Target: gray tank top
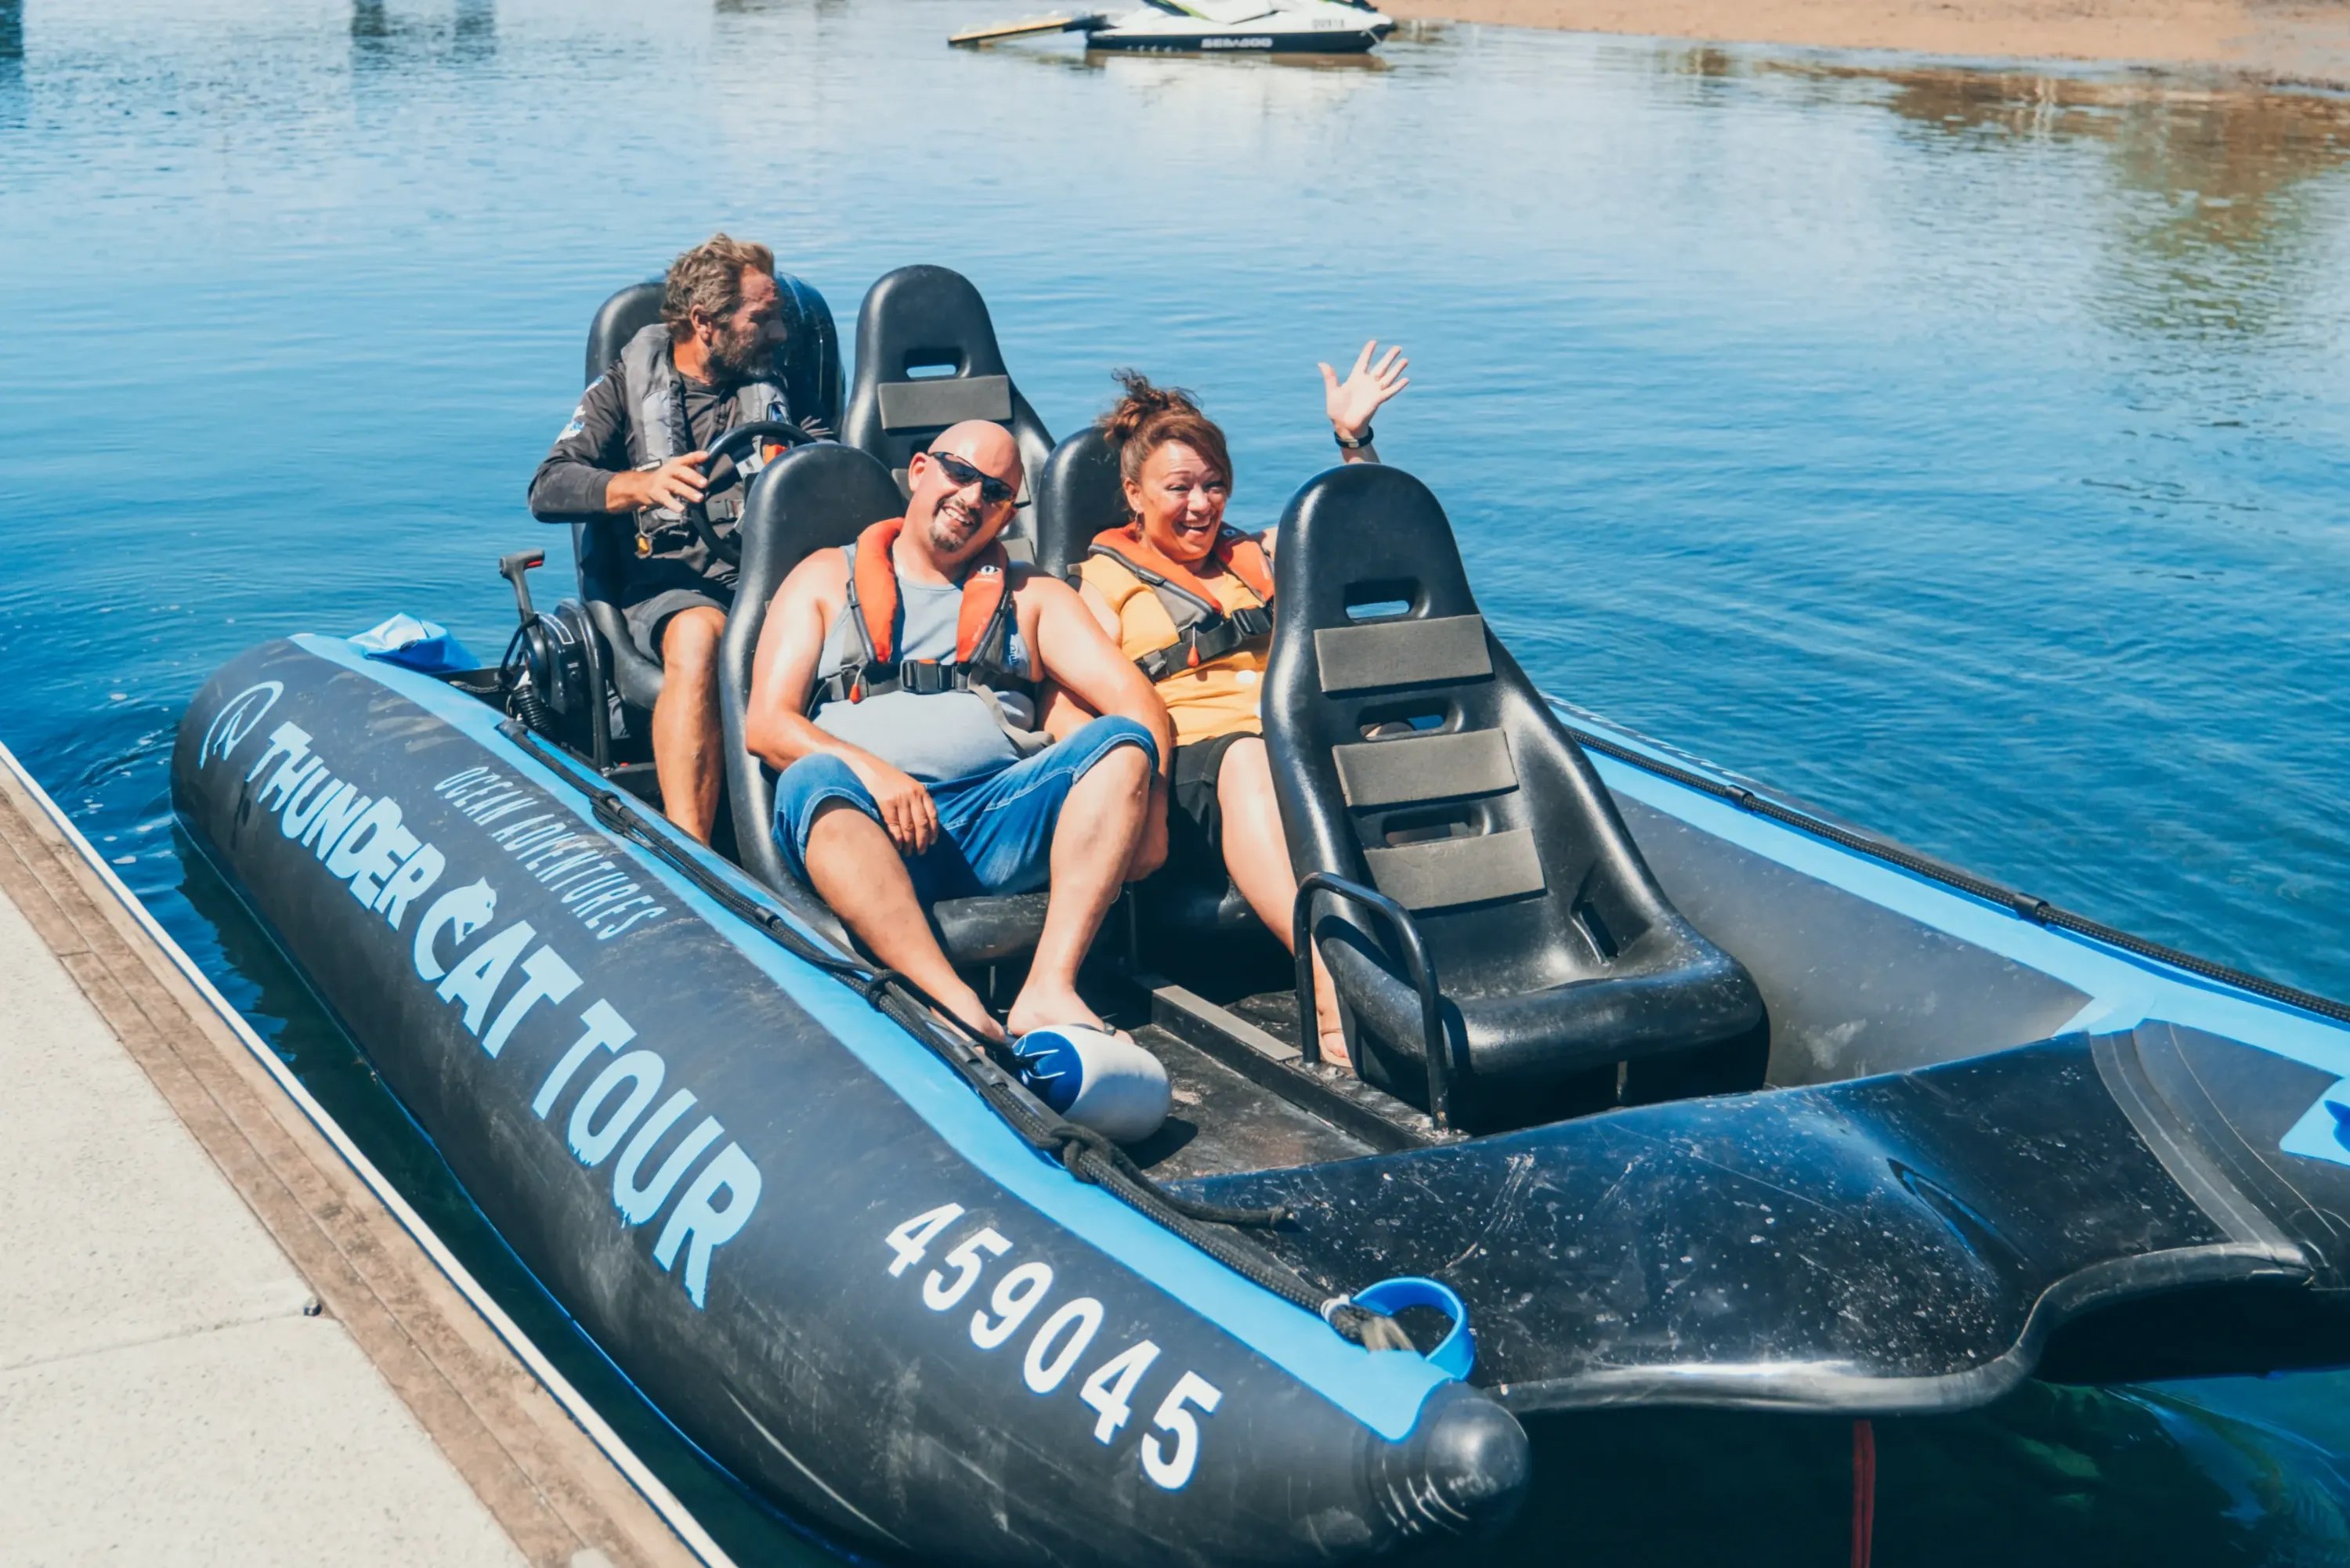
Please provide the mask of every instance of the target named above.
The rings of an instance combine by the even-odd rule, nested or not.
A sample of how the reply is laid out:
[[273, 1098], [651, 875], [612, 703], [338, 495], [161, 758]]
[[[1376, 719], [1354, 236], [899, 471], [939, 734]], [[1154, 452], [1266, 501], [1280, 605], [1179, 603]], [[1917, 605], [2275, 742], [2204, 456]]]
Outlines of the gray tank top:
[[[813, 717], [818, 729], [880, 757], [927, 784], [998, 771], [1022, 754], [1000, 720], [995, 701], [975, 691], [924, 694], [899, 691], [826, 703]], [[962, 599], [961, 587], [917, 584], [900, 579], [899, 623], [895, 638], [899, 659], [952, 660]], [[816, 678], [819, 683], [860, 662], [864, 646], [844, 608], [829, 628]], [[1033, 678], [1032, 662], [1014, 625], [1007, 639], [1006, 662], [1024, 678]], [[853, 576], [856, 545], [846, 546]]]

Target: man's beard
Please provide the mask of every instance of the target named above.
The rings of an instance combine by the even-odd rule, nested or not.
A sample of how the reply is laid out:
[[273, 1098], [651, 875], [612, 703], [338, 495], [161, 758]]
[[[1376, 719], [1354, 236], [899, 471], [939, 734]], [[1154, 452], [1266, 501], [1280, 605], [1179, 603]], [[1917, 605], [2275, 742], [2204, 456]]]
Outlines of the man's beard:
[[708, 354], [713, 381], [741, 382], [755, 379], [765, 368], [762, 361], [765, 357], [764, 334], [756, 328], [737, 332], [730, 328], [722, 330], [715, 335]]
[[932, 549], [941, 555], [952, 556], [966, 548], [985, 525], [983, 513], [974, 509], [963, 514], [967, 521], [960, 522], [952, 515], [952, 504], [942, 504], [933, 513], [928, 530]]

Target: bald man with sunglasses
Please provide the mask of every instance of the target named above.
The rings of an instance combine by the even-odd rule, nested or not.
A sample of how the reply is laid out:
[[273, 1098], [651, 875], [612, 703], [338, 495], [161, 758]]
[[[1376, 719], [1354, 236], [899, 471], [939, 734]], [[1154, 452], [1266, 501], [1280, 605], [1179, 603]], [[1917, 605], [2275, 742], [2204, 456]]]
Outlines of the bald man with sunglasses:
[[[1101, 1025], [1076, 992], [1076, 969], [1118, 890], [1172, 749], [1171, 722], [1155, 691], [1066, 582], [1012, 565], [996, 541], [1016, 512], [1023, 472], [1016, 442], [1001, 426], [974, 421], [951, 428], [910, 462], [907, 514], [870, 527], [854, 545], [811, 555], [777, 588], [755, 654], [744, 737], [749, 749], [778, 771], [774, 831], [784, 856], [876, 955], [987, 1038], [1052, 1024]], [[1026, 892], [1049, 885], [1050, 906], [1026, 982], [1000, 1023], [944, 957], [922, 911], [936, 898]], [[1056, 741], [1034, 731], [1037, 690], [1047, 682], [1068, 691], [1099, 716]]]

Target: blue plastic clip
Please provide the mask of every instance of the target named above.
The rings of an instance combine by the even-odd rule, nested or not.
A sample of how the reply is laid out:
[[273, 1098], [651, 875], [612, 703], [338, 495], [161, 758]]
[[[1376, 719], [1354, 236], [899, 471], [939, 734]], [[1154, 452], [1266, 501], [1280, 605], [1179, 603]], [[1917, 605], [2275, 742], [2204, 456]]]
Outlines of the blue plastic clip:
[[1432, 1307], [1447, 1314], [1451, 1328], [1425, 1359], [1439, 1370], [1458, 1380], [1465, 1380], [1475, 1363], [1475, 1344], [1465, 1305], [1456, 1291], [1438, 1281], [1418, 1275], [1386, 1279], [1352, 1294], [1353, 1304], [1390, 1315], [1399, 1309], [1417, 1306]]

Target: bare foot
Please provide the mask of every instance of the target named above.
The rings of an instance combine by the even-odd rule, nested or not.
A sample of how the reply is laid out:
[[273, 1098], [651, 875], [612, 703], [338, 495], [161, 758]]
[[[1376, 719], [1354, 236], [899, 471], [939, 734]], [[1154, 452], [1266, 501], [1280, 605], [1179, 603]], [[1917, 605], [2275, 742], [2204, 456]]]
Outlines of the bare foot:
[[1321, 1057], [1324, 1063], [1337, 1068], [1351, 1070], [1352, 1064], [1342, 1025], [1334, 1023], [1318, 1029], [1317, 1034]]
[[1125, 1032], [1113, 1030], [1084, 1002], [1073, 989], [1040, 987], [1033, 981], [1022, 990], [1007, 1014], [1006, 1026], [1014, 1038], [1037, 1028], [1057, 1025], [1085, 1028], [1114, 1034], [1131, 1043]]
[[976, 992], [966, 986], [960, 986], [956, 993], [937, 998], [940, 1005], [932, 1010], [937, 1014], [961, 1023], [986, 1041], [1001, 1043], [1007, 1039], [1005, 1028], [987, 1009]]

